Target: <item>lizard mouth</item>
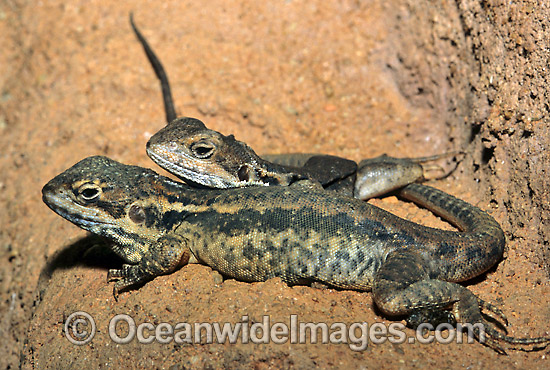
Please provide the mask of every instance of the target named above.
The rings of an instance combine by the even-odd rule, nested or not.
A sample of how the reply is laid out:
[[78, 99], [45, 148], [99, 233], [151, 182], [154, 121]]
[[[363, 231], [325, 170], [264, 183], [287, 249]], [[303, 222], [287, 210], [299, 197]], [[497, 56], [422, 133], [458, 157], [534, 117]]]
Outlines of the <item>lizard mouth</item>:
[[102, 216], [100, 211], [82, 206], [76, 203], [69, 198], [63, 195], [63, 193], [57, 193], [45, 191], [44, 190], [42, 198], [44, 202], [51, 210], [72, 223], [87, 230], [94, 226], [99, 225], [106, 227], [116, 227], [114, 223], [108, 221], [107, 218]]
[[[147, 154], [161, 167], [174, 174], [182, 179], [194, 183], [213, 188], [231, 188], [236, 187], [231, 181], [227, 181], [222, 177], [211, 174], [206, 175], [198, 169], [194, 169], [193, 162], [195, 161], [184, 158], [179, 158], [173, 161], [166, 160], [165, 157], [171, 156], [169, 152], [162, 152], [166, 155], [162, 156], [151, 150], [147, 150]], [[179, 162], [183, 162], [187, 165], [183, 166], [177, 164]]]
[[[161, 167], [182, 179], [189, 182], [212, 188], [223, 189], [244, 187], [253, 186], [266, 186], [270, 185], [260, 181], [250, 180], [240, 180], [236, 177], [230, 175], [224, 176], [214, 175], [215, 171], [197, 168], [194, 166], [195, 160], [180, 157], [173, 160], [167, 160], [166, 157], [170, 157], [170, 152], [165, 150], [163, 152], [164, 155], [160, 155], [147, 148], [147, 153], [151, 159]], [[177, 164], [182, 162], [186, 165], [179, 165]]]

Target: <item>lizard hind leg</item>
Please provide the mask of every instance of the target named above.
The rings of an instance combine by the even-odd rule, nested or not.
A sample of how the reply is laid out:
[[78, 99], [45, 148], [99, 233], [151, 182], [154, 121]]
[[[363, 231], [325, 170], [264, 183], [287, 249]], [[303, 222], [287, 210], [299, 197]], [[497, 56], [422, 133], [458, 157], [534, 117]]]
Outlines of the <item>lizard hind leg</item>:
[[427, 261], [420, 253], [407, 249], [402, 249], [391, 252], [376, 274], [372, 287], [374, 301], [381, 311], [389, 316], [406, 315], [411, 323], [417, 326], [425, 320], [434, 327], [440, 323], [453, 323], [452, 316], [434, 313], [450, 308], [450, 312], [455, 319], [467, 333], [475, 336], [478, 341], [500, 353], [506, 353], [500, 342], [523, 345], [538, 344], [549, 345], [550, 338], [543, 337], [535, 338], [514, 338], [502, 333], [492, 324], [483, 317], [481, 309], [485, 309], [507, 322], [503, 312], [492, 305], [481, 300], [466, 288], [456, 283], [430, 278], [438, 274], [431, 270]]
[[[446, 169], [440, 165], [436, 164], [424, 164], [446, 157], [452, 157], [463, 152], [450, 152], [442, 154], [427, 157], [411, 158], [396, 158], [385, 155], [373, 158], [362, 160], [358, 165], [357, 173], [354, 190], [354, 197], [364, 200], [387, 194], [395, 190], [416, 182], [421, 182], [425, 180], [440, 179], [449, 175], [456, 167], [456, 165], [450, 169]], [[436, 172], [436, 176], [431, 174]]]
[[390, 316], [405, 315], [413, 321], [421, 324], [420, 320], [437, 316], [434, 312], [443, 310], [451, 306], [460, 299], [459, 292], [464, 288], [457, 284], [430, 278], [430, 267], [425, 258], [419, 253], [410, 249], [399, 249], [390, 253], [375, 275], [372, 289], [374, 301], [382, 312]]

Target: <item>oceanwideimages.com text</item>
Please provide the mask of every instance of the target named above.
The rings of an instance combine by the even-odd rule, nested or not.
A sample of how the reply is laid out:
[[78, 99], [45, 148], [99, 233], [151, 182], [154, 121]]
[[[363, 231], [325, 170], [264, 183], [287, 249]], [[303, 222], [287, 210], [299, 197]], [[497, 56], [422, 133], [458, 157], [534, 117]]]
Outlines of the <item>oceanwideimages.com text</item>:
[[[205, 344], [214, 343], [247, 343], [304, 344], [308, 343], [337, 344], [347, 344], [352, 351], [364, 351], [370, 343], [381, 344], [387, 341], [394, 344], [409, 343], [448, 343], [453, 342], [462, 343], [465, 336], [468, 343], [474, 342], [474, 330], [478, 331], [481, 342], [484, 338], [484, 329], [482, 324], [457, 324], [456, 327], [449, 324], [442, 324], [435, 327], [429, 323], [422, 324], [414, 331], [409, 330], [401, 323], [375, 323], [359, 322], [351, 323], [335, 322], [331, 323], [300, 321], [298, 315], [290, 315], [289, 322], [273, 322], [269, 315], [263, 315], [261, 322], [251, 322], [249, 316], [242, 316], [240, 322], [232, 323], [205, 322], [191, 323], [186, 322], [153, 324], [149, 322], [136, 323], [132, 317], [126, 314], [118, 314], [110, 320], [107, 330], [111, 340], [118, 344], [125, 344], [135, 341], [144, 344], [155, 342], [166, 344], [173, 343]], [[84, 312], [75, 312], [67, 318], [64, 325], [65, 335], [71, 343], [81, 345], [89, 343], [96, 334], [96, 326], [92, 316]]]

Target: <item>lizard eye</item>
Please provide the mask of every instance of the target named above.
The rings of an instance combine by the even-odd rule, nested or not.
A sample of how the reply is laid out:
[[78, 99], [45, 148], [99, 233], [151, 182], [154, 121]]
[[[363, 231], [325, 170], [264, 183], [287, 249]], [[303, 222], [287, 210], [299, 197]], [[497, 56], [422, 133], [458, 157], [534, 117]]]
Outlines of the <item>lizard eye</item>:
[[192, 144], [190, 149], [195, 156], [200, 159], [206, 159], [211, 157], [214, 153], [215, 149], [215, 145], [212, 143], [208, 141], [199, 141], [199, 142]]
[[100, 187], [95, 184], [89, 183], [82, 185], [78, 190], [78, 199], [82, 201], [84, 203], [91, 203], [97, 201], [102, 192]]

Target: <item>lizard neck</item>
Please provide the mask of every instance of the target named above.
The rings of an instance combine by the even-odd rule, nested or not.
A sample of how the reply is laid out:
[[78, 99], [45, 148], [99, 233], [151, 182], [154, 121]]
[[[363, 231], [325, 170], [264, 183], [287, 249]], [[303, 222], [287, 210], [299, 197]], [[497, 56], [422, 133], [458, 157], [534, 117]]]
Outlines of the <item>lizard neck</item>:
[[256, 161], [245, 163], [238, 169], [237, 174], [238, 180], [243, 183], [247, 183], [256, 185], [261, 184], [267, 186], [271, 186], [275, 185], [280, 186], [287, 186], [299, 180], [306, 179], [309, 177], [303, 169], [275, 164], [259, 158]]

